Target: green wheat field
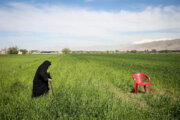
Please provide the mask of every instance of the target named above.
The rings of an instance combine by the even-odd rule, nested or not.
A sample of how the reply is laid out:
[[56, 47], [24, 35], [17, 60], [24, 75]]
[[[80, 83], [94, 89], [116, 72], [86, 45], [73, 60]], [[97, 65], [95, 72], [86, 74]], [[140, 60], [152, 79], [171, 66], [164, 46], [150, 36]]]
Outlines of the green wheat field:
[[[93, 120], [136, 120], [146, 119], [159, 120], [180, 119], [180, 54], [70, 54], [66, 55], [0, 55], [0, 120], [4, 120], [8, 119], [13, 120]], [[52, 95], [51, 90], [46, 95], [33, 99], [31, 98], [33, 81], [35, 73], [38, 67], [44, 60], [49, 60], [52, 64], [49, 70], [53, 79], [52, 83], [53, 85], [55, 96]], [[134, 81], [132, 78], [132, 74], [139, 72], [145, 73], [151, 77], [152, 94], [149, 94], [149, 89], [147, 89], [147, 93], [144, 92], [144, 87], [140, 85], [138, 95], [134, 94]]]

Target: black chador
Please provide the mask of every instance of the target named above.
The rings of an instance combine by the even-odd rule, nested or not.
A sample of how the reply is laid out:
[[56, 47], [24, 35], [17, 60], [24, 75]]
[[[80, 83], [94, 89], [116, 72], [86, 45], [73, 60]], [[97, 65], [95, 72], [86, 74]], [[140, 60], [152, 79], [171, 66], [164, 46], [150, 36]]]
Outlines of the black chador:
[[48, 82], [48, 78], [52, 79], [49, 72], [47, 72], [48, 67], [51, 65], [51, 62], [47, 61], [44, 61], [38, 68], [34, 77], [33, 84], [33, 85], [32, 97], [37, 97], [42, 95], [48, 92], [49, 90]]

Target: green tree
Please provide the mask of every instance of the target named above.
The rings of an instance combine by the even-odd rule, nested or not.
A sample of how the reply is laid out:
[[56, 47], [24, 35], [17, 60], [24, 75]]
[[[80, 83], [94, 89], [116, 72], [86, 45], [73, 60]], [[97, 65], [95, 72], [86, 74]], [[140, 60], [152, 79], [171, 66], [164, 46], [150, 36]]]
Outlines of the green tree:
[[131, 53], [137, 53], [137, 50], [131, 50]]
[[152, 53], [156, 53], [158, 51], [156, 49], [152, 49], [151, 52]]
[[68, 48], [64, 48], [63, 50], [62, 48], [62, 53], [67, 54], [68, 54], [72, 51]]
[[21, 49], [19, 50], [23, 53], [21, 54], [26, 54], [28, 51], [25, 49]]
[[16, 46], [14, 47], [10, 47], [8, 48], [9, 54], [18, 54], [18, 47]]

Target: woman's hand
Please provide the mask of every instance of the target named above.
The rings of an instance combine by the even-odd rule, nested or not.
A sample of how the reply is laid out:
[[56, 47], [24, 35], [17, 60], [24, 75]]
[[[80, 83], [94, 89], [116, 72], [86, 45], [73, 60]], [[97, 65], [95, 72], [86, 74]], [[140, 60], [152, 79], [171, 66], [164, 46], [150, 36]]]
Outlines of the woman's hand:
[[49, 78], [48, 77], [48, 81], [51, 82], [53, 80]]

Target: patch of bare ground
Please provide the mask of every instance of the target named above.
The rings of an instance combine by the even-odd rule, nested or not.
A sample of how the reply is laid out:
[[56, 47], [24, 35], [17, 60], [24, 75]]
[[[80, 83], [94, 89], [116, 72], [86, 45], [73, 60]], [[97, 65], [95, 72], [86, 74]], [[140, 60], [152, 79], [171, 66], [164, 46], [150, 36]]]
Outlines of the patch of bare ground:
[[168, 96], [171, 100], [175, 101], [179, 101], [180, 99], [180, 95], [178, 91], [179, 90], [173, 91], [172, 91], [168, 89], [156, 89], [158, 90], [154, 90], [153, 92], [156, 97], [159, 98], [163, 96]]
[[149, 109], [151, 108], [151, 106], [147, 104], [145, 100], [141, 99], [139, 96], [133, 93], [129, 92], [130, 93], [125, 92], [122, 90], [118, 88], [112, 88], [111, 91], [113, 93], [120, 99], [121, 99], [124, 104], [129, 104], [130, 103], [134, 104], [134, 105], [142, 108]]

